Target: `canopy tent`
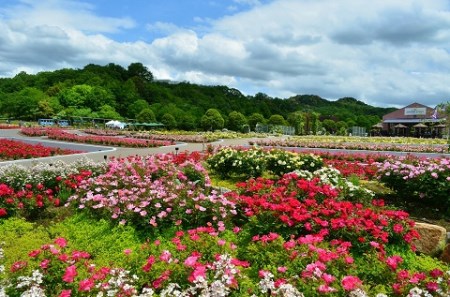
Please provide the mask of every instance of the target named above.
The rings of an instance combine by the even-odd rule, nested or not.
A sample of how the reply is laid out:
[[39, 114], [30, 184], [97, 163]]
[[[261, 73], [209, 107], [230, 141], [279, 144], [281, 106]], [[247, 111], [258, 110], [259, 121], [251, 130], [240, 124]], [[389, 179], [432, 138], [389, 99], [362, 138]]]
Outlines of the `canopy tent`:
[[398, 124], [393, 127], [395, 128], [406, 128], [408, 127], [402, 124]]
[[372, 128], [378, 129], [382, 129], [383, 127], [382, 123], [378, 123], [374, 125], [372, 125]]
[[422, 123], [419, 123], [413, 126], [415, 128], [427, 128], [428, 126]]
[[116, 120], [112, 120], [107, 122], [106, 121], [105, 126], [109, 128], [113, 128], [124, 129], [126, 125], [126, 124]]

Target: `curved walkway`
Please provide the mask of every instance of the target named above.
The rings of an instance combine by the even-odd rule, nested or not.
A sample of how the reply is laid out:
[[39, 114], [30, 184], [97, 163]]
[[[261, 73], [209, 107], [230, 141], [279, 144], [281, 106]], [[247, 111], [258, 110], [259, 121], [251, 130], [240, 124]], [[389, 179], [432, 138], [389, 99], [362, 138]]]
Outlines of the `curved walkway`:
[[169, 146], [152, 148], [136, 148], [112, 147], [97, 145], [91, 145], [58, 141], [50, 140], [44, 137], [30, 137], [19, 134], [20, 129], [12, 129], [10, 130], [0, 130], [0, 138], [10, 138], [20, 140], [26, 142], [39, 143], [51, 146], [55, 146], [67, 149], [88, 151], [86, 153], [66, 155], [61, 155], [42, 158], [35, 158], [19, 160], [0, 162], [0, 166], [14, 163], [26, 166], [31, 166], [38, 163], [51, 163], [60, 160], [69, 163], [79, 159], [85, 157], [95, 161], [102, 161], [114, 157], [126, 157], [132, 155], [139, 155], [143, 156], [151, 154], [190, 151], [206, 151], [207, 145], [220, 146], [231, 146], [248, 145], [250, 139], [226, 139], [211, 143], [181, 143]]
[[[103, 161], [112, 157], [126, 157], [132, 155], [138, 155], [143, 156], [151, 154], [182, 152], [187, 151], [205, 151], [208, 145], [217, 146], [248, 146], [250, 141], [254, 141], [256, 138], [226, 139], [210, 143], [181, 143], [169, 146], [152, 148], [136, 148], [112, 147], [97, 145], [89, 145], [77, 143], [66, 142], [50, 140], [43, 137], [28, 137], [20, 134], [18, 129], [12, 129], [10, 130], [0, 130], [0, 138], [12, 138], [27, 142], [42, 143], [51, 146], [55, 146], [67, 149], [87, 151], [86, 153], [66, 155], [60, 155], [51, 157], [27, 159], [10, 161], [0, 162], [0, 166], [14, 163], [26, 166], [31, 166], [41, 162], [44, 163], [51, 163], [60, 160], [69, 163], [79, 159], [85, 157], [98, 162]], [[450, 157], [450, 154], [416, 153], [385, 151], [369, 151], [355, 150], [333, 149], [286, 147], [278, 147], [291, 150], [311, 152], [313, 151], [351, 153], [373, 154], [380, 153], [385, 153], [393, 155], [404, 155], [408, 154], [426, 157]]]

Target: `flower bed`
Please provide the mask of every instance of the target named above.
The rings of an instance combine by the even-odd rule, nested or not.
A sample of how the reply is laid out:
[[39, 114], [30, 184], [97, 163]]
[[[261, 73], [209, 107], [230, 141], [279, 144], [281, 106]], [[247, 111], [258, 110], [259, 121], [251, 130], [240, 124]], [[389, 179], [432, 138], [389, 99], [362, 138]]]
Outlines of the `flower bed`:
[[348, 142], [348, 138], [343, 141], [339, 141], [339, 138], [332, 141], [319, 140], [314, 138], [305, 139], [301, 138], [290, 138], [288, 139], [259, 139], [251, 142], [250, 144], [256, 144], [261, 146], [280, 147], [290, 147], [313, 148], [333, 149], [354, 150], [383, 151], [415, 152], [420, 153], [436, 153], [443, 154], [448, 153], [448, 144], [418, 144], [392, 143], [394, 142], [386, 143], [377, 143], [378, 139], [372, 138], [368, 138], [375, 143], [359, 142]]
[[388, 160], [377, 164], [379, 169], [377, 173], [378, 179], [385, 184], [396, 191], [399, 199], [410, 202], [414, 202], [436, 208], [447, 213], [450, 211], [450, 158], [428, 159], [405, 159], [401, 158], [397, 160]]
[[73, 142], [114, 146], [132, 147], [139, 148], [152, 147], [167, 146], [175, 143], [172, 141], [168, 141], [146, 140], [130, 138], [119, 137], [109, 136], [97, 136], [93, 135], [85, 136], [81, 136], [73, 133], [69, 133], [57, 128], [50, 129], [46, 128], [28, 128], [20, 130], [22, 131], [20, 132], [28, 136], [46, 136], [50, 139]]
[[[336, 170], [325, 167], [296, 171], [274, 179], [258, 178], [239, 183], [237, 191], [219, 193], [211, 186], [208, 173], [199, 161], [203, 158], [197, 154], [178, 156], [170, 154], [145, 157], [133, 157], [111, 160], [105, 169], [83, 174], [85, 168], [60, 180], [58, 186], [64, 185], [71, 194], [65, 207], [47, 206], [65, 214], [44, 227], [13, 217], [1, 219], [0, 233], [4, 242], [0, 257], [0, 292], [9, 296], [160, 296], [448, 296], [450, 292], [450, 267], [434, 258], [415, 254], [410, 243], [417, 234], [407, 212], [389, 209], [379, 198], [367, 204], [359, 203], [341, 188], [334, 185], [341, 178]], [[4, 195], [11, 195], [9, 184], [4, 184]], [[279, 157], [296, 157], [281, 153]], [[39, 189], [31, 188], [35, 195]]]
[[80, 151], [65, 149], [46, 147], [41, 144], [37, 144], [33, 145], [19, 141], [6, 139], [0, 139], [0, 161], [23, 159], [35, 158], [46, 157], [57, 155], [64, 155], [80, 153], [82, 152]]
[[0, 124], [0, 129], [18, 129], [20, 128], [19, 125], [13, 124]]

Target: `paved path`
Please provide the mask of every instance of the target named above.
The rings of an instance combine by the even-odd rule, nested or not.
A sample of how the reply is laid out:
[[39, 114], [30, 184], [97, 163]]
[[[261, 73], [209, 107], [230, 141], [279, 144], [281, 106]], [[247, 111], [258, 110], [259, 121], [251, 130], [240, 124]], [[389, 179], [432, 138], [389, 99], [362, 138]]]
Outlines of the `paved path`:
[[[50, 140], [44, 137], [28, 137], [20, 134], [18, 129], [12, 129], [10, 130], [0, 130], [0, 137], [19, 139], [26, 142], [40, 142], [52, 146], [82, 151], [87, 151], [87, 153], [42, 158], [38, 158], [10, 161], [4, 162], [0, 162], [0, 166], [14, 163], [26, 166], [31, 166], [40, 162], [47, 163], [51, 163], [60, 160], [69, 163], [79, 159], [83, 157], [87, 157], [95, 161], [102, 161], [111, 157], [126, 157], [132, 155], [139, 155], [143, 156], [152, 154], [175, 152], [178, 147], [178, 152], [189, 151], [206, 151], [207, 145], [218, 146], [247, 146], [251, 140], [257, 140], [254, 138], [226, 139], [211, 143], [182, 143], [169, 146], [153, 148], [134, 148], [112, 147], [96, 145], [87, 145], [83, 144], [57, 141]], [[387, 153], [393, 155], [404, 155], [408, 154], [426, 157], [450, 157], [450, 154], [417, 153], [372, 151], [352, 150], [337, 149], [287, 148], [282, 148], [298, 151], [318, 151], [327, 152], [350, 153], [368, 154]], [[276, 136], [271, 139], [276, 139]]]
[[4, 162], [0, 162], [0, 166], [14, 163], [26, 166], [31, 166], [39, 162], [48, 163], [56, 162], [54, 160], [62, 160], [68, 163], [72, 162], [85, 156], [95, 161], [102, 161], [111, 157], [126, 157], [132, 155], [138, 155], [145, 156], [145, 155], [162, 153], [190, 151], [202, 151], [206, 150], [208, 144], [215, 146], [233, 146], [248, 145], [250, 139], [227, 139], [218, 141], [211, 143], [182, 143], [169, 146], [153, 148], [135, 148], [113, 147], [94, 145], [87, 145], [78, 143], [74, 143], [50, 140], [44, 137], [28, 137], [20, 134], [18, 129], [12, 129], [8, 130], [0, 130], [0, 137], [11, 138], [32, 143], [41, 143], [46, 145], [59, 147], [67, 149], [87, 151], [87, 153], [67, 155], [61, 155], [52, 157], [38, 158], [10, 161]]

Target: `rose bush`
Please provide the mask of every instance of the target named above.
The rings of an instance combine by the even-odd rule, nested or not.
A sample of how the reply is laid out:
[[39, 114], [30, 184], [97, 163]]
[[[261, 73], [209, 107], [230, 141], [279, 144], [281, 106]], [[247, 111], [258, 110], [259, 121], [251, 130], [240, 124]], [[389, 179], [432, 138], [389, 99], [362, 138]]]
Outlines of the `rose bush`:
[[401, 158], [397, 160], [387, 160], [382, 163], [378, 163], [378, 170], [377, 175], [378, 179], [389, 187], [395, 190], [398, 198], [407, 201], [412, 201], [418, 204], [430, 205], [433, 207], [446, 211], [450, 210], [450, 158], [409, 160]]
[[47, 157], [57, 155], [64, 155], [80, 153], [82, 152], [80, 151], [48, 147], [41, 144], [29, 144], [21, 141], [6, 139], [0, 139], [0, 161], [12, 160], [23, 159], [36, 158]]

